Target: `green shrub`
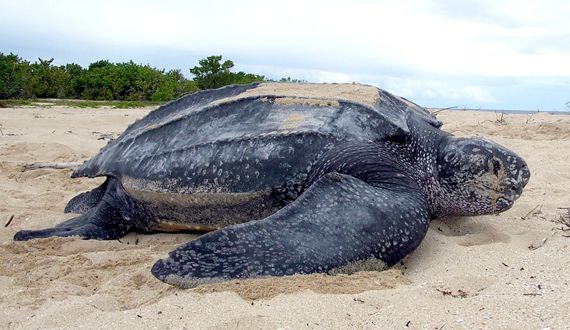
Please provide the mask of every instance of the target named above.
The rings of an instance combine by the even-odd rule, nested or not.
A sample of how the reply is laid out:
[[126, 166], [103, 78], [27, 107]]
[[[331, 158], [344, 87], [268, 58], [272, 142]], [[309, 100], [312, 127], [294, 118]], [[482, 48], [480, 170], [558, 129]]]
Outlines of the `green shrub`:
[[[193, 80], [186, 79], [180, 70], [165, 71], [146, 65], [137, 64], [132, 61], [121, 63], [113, 63], [107, 60], [101, 60], [91, 63], [86, 69], [75, 63], [58, 66], [53, 64], [54, 58], [47, 60], [39, 58], [37, 62], [29, 62], [12, 53], [6, 55], [0, 52], [0, 99], [22, 99], [45, 98], [99, 100], [117, 100], [130, 102], [118, 107], [128, 107], [141, 101], [165, 102], [202, 89], [218, 88], [230, 84], [242, 84], [266, 80], [264, 76], [240, 71], [236, 73], [231, 71], [235, 64], [230, 60], [222, 61], [222, 55], [210, 56], [200, 60], [198, 65], [189, 70], [194, 76]], [[79, 102], [72, 105], [79, 107], [95, 107], [99, 104]], [[288, 78], [283, 81], [296, 82], [296, 80]]]

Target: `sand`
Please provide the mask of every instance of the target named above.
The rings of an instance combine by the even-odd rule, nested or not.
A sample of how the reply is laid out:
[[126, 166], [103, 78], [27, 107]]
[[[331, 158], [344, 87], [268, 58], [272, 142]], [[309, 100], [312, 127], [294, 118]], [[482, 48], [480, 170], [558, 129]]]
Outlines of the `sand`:
[[222, 99], [214, 103], [223, 103], [249, 97], [270, 96], [280, 96], [275, 103], [284, 105], [291, 104], [310, 104], [320, 106], [334, 105], [338, 106], [338, 100], [345, 100], [372, 106], [376, 104], [379, 98], [378, 89], [370, 85], [354, 84], [325, 84], [305, 83], [295, 84], [273, 83], [261, 83], [255, 88], [247, 90], [237, 95]]
[[365, 272], [334, 277], [321, 275], [230, 282], [184, 290], [172, 287], [155, 279], [149, 272], [151, 265], [178, 245], [195, 237], [188, 234], [130, 234], [119, 241], [86, 241], [74, 238], [54, 238], [13, 243], [11, 237], [17, 230], [51, 226], [71, 216], [62, 213], [66, 203], [73, 195], [101, 184], [101, 179], [69, 179], [70, 170], [43, 169], [21, 172], [21, 165], [32, 162], [76, 162], [86, 160], [108, 142], [103, 138], [119, 134], [130, 123], [152, 109], [80, 109], [51, 107], [0, 109], [0, 328], [127, 328], [282, 328], [376, 328], [447, 329], [462, 328], [561, 329], [570, 323], [570, 233], [560, 230], [563, 226], [555, 222], [567, 211], [558, 208], [570, 207], [570, 116], [541, 114], [499, 116], [490, 112], [442, 111], [437, 117], [444, 122], [443, 129], [463, 136], [479, 135], [490, 138], [514, 150], [526, 159], [532, 172], [532, 177], [522, 196], [512, 209], [498, 216], [465, 217], [434, 221], [422, 245], [398, 266], [386, 272]]

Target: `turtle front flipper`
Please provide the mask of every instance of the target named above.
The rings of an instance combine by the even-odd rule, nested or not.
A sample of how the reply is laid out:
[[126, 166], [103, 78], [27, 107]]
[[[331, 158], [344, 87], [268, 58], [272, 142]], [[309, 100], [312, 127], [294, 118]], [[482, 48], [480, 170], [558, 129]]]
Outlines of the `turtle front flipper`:
[[188, 288], [204, 283], [242, 278], [330, 272], [371, 260], [384, 265], [393, 265], [415, 249], [424, 237], [429, 223], [429, 214], [426, 200], [417, 185], [411, 187], [408, 180], [403, 187], [393, 182], [371, 185], [355, 177], [334, 172], [323, 176], [311, 185], [297, 200], [265, 219], [233, 226], [207, 234], [172, 251], [166, 259], [160, 260], [153, 266], [152, 273], [161, 280], [173, 285]]
[[[97, 199], [99, 200], [98, 204], [92, 206], [88, 209], [83, 210], [85, 213], [79, 216], [63, 222], [54, 227], [41, 230], [24, 230], [17, 232], [14, 236], [14, 240], [19, 241], [56, 236], [62, 237], [77, 236], [87, 239], [109, 240], [119, 238], [123, 236], [130, 230], [136, 227], [133, 219], [136, 213], [145, 220], [143, 210], [140, 205], [136, 205], [126, 194], [116, 178], [109, 177], [105, 183], [100, 187], [95, 189], [97, 196], [91, 195], [93, 191], [79, 196], [92, 202]], [[86, 206], [88, 203], [78, 203], [76, 204]], [[104, 188], [104, 192], [99, 191]]]

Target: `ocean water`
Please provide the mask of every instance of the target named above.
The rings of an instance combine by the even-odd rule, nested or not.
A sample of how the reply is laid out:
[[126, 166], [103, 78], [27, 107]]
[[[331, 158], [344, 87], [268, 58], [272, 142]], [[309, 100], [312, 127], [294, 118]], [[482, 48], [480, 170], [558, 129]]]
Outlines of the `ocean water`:
[[475, 111], [490, 112], [510, 114], [529, 114], [544, 113], [560, 115], [570, 115], [570, 111], [551, 111], [531, 110], [527, 110], [505, 109], [480, 109], [458, 108], [455, 107], [451, 108], [428, 108], [429, 112], [450, 111]]

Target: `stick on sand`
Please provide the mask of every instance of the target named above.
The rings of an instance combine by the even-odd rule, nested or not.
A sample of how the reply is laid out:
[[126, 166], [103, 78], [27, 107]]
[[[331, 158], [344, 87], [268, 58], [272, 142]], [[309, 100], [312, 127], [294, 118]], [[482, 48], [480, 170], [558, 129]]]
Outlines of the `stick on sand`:
[[36, 163], [25, 164], [22, 168], [22, 172], [39, 169], [64, 169], [75, 168], [81, 165], [81, 163], [77, 162], [63, 162], [59, 163], [43, 162], [34, 162]]

